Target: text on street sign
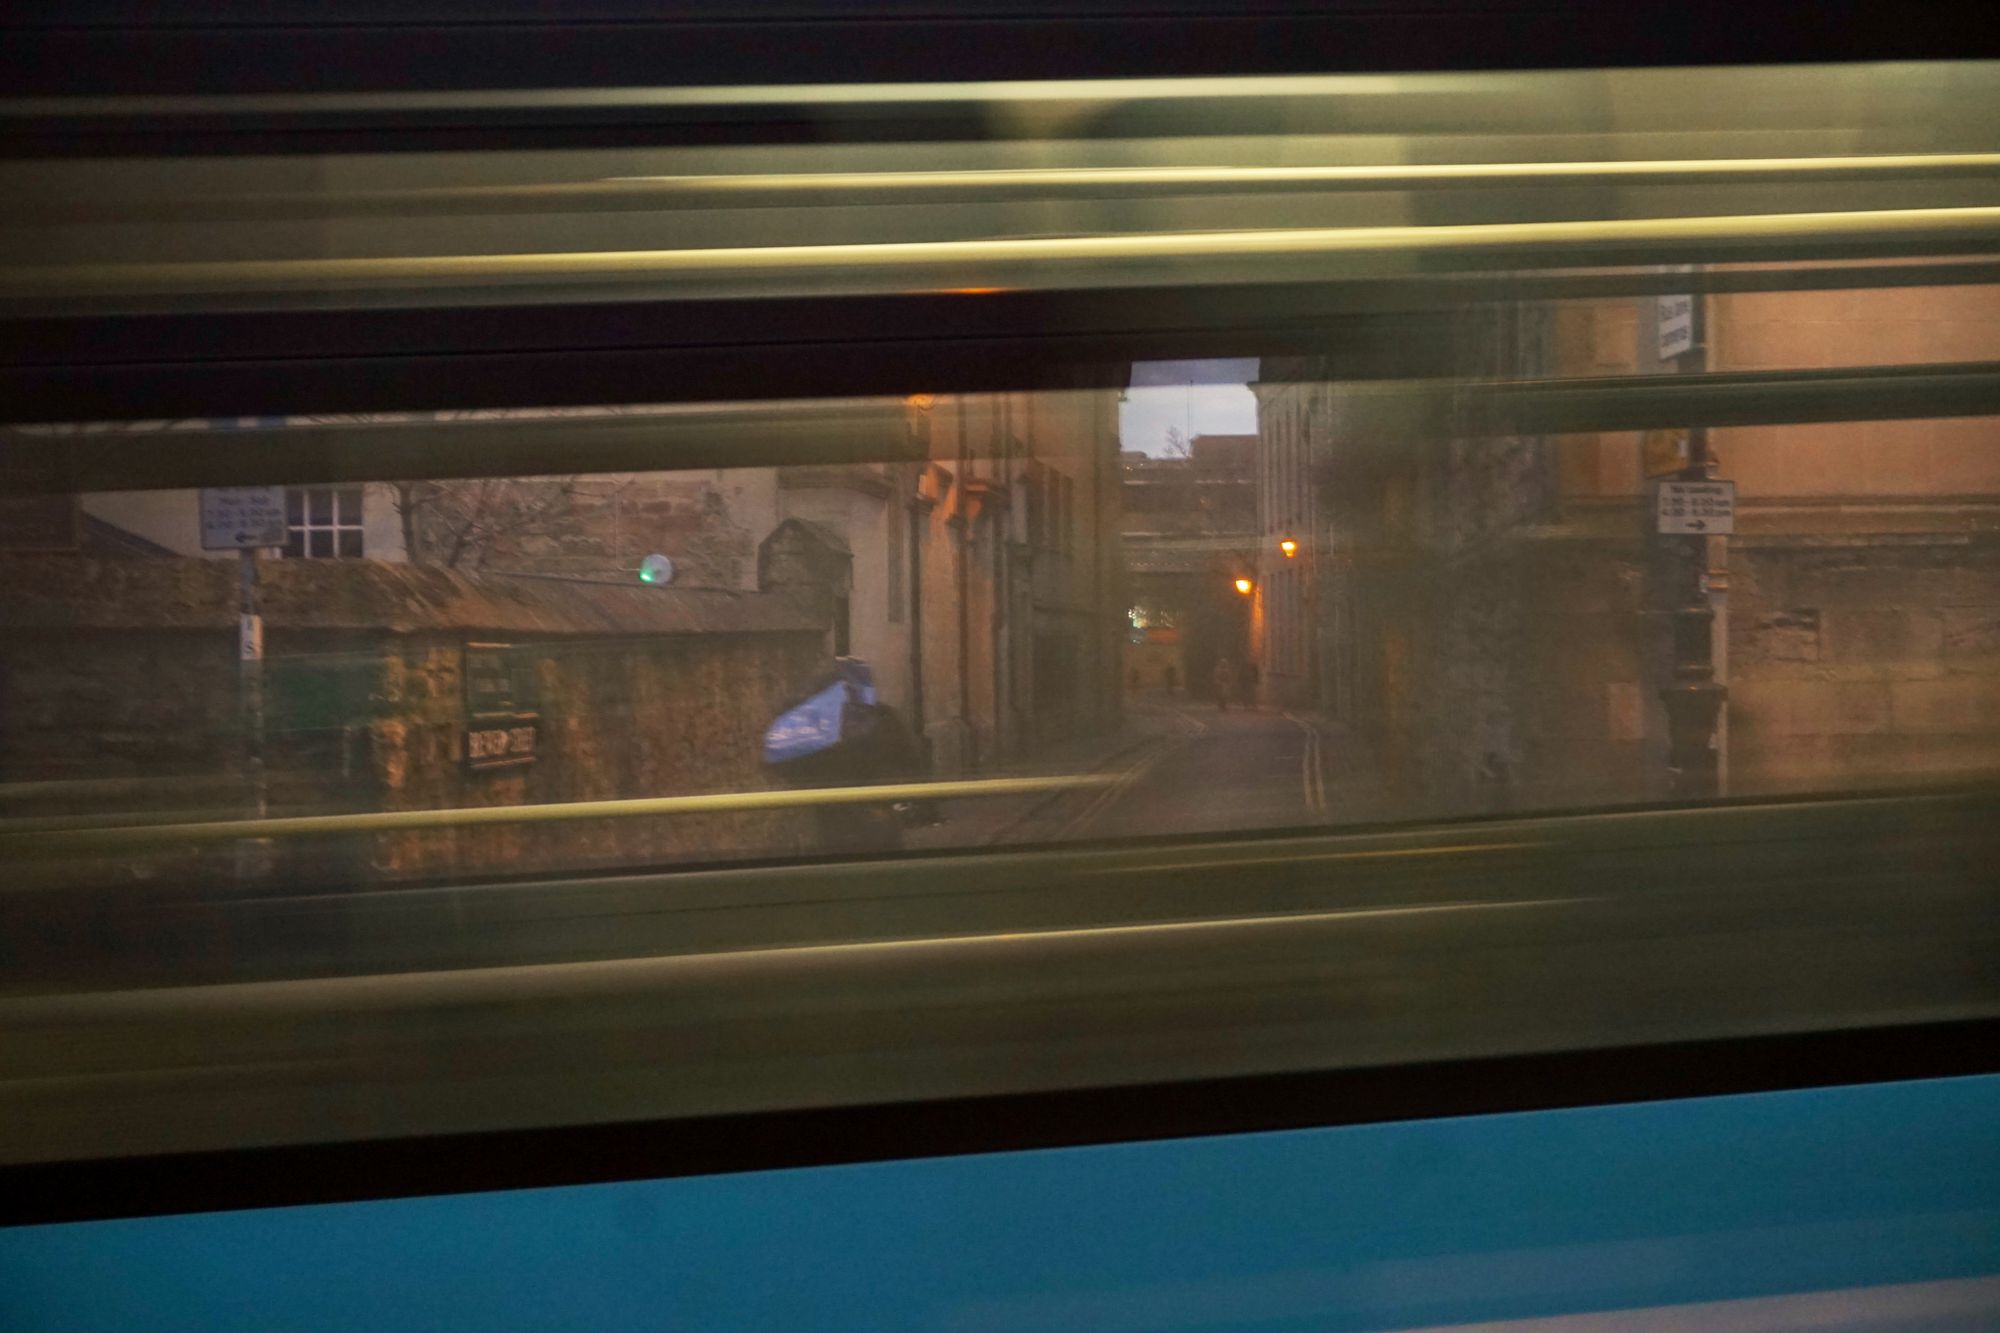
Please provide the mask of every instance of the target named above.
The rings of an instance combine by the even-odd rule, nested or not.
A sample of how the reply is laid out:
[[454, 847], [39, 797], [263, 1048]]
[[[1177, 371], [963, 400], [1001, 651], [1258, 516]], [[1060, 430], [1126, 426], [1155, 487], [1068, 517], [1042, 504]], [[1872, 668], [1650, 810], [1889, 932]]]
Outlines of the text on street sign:
[[533, 763], [538, 756], [539, 722], [534, 719], [520, 719], [510, 725], [476, 726], [466, 733], [465, 761], [469, 768], [480, 769]]
[[1669, 481], [1658, 482], [1656, 497], [1656, 530], [1661, 534], [1728, 535], [1734, 532], [1735, 483], [1730, 481]]
[[1692, 350], [1694, 343], [1693, 323], [1694, 297], [1683, 294], [1657, 297], [1657, 356], [1663, 362]]
[[203, 550], [249, 549], [284, 546], [287, 536], [285, 487], [204, 488], [200, 492], [201, 545]]

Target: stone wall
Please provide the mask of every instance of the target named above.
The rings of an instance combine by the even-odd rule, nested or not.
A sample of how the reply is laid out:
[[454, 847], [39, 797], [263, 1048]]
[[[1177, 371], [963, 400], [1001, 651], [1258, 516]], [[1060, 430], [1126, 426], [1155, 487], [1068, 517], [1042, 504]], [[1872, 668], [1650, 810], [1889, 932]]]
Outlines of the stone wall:
[[1557, 531], [1508, 538], [1452, 554], [1418, 553], [1394, 566], [1364, 565], [1352, 584], [1360, 641], [1354, 654], [1353, 763], [1373, 777], [1373, 790], [1357, 794], [1372, 804], [1347, 810], [1347, 817], [1417, 818], [1593, 806], [1658, 798], [1664, 792], [1664, 754], [1656, 740], [1656, 659], [1664, 652], [1656, 617], [1648, 616], [1641, 546], [1637, 540]]
[[[758, 762], [763, 728], [825, 662], [822, 628], [771, 595], [485, 576], [369, 561], [271, 561], [264, 570], [266, 787], [273, 815], [510, 805], [754, 790], [767, 784]], [[238, 818], [250, 810], [236, 630], [236, 571], [213, 561], [20, 556], [4, 561], [9, 597], [0, 604], [0, 779], [36, 792], [37, 813]], [[588, 822], [285, 841], [283, 873], [330, 882], [454, 873], [512, 873], [797, 852], [804, 822], [793, 813]], [[467, 642], [508, 644], [542, 731], [533, 764], [473, 771], [464, 764], [469, 717], [463, 661]], [[224, 859], [146, 854], [109, 866], [76, 867], [85, 878], [231, 873]]]
[[[371, 724], [373, 774], [385, 809], [557, 803], [754, 790], [770, 786], [758, 760], [763, 730], [823, 661], [816, 633], [521, 643], [512, 650], [531, 662], [539, 693], [541, 756], [530, 766], [473, 771], [461, 764], [465, 730], [461, 648], [457, 641], [430, 636], [407, 638], [391, 646], [382, 663], [381, 715]], [[805, 823], [796, 812], [773, 812], [508, 825], [383, 836], [377, 843], [373, 865], [387, 876], [595, 867], [798, 853], [804, 848]]]
[[[1381, 776], [1381, 815], [1411, 817], [1650, 801], [1666, 798], [1666, 728], [1658, 691], [1670, 675], [1668, 550], [1644, 537], [1630, 508], [1589, 508], [1572, 501], [1565, 523], [1521, 530], [1448, 553], [1420, 547], [1358, 570], [1357, 730]], [[1991, 773], [2000, 768], [2000, 533], [1740, 536], [1731, 543], [1727, 663], [1727, 784], [1731, 795], [1759, 795], [1870, 788]]]
[[[541, 753], [532, 765], [475, 771], [463, 764], [467, 728], [461, 635], [340, 636], [273, 633], [267, 641], [267, 790], [273, 815], [416, 810], [603, 800], [763, 789], [770, 785], [759, 764], [762, 730], [823, 661], [817, 633], [797, 632], [516, 643], [538, 680]], [[177, 809], [228, 819], [248, 812], [234, 643], [221, 634], [167, 631], [10, 636], [0, 648], [5, 714], [0, 753], [6, 780], [18, 782], [153, 780], [118, 805], [139, 815]], [[807, 826], [793, 811], [511, 825], [287, 841], [278, 869], [313, 880], [527, 873], [799, 853]], [[128, 868], [143, 878], [226, 873], [227, 857], [149, 854]], [[69, 813], [107, 813], [102, 796], [89, 788], [88, 802]], [[74, 866], [82, 879], [101, 879], [106, 865]]]
[[1741, 793], [1876, 786], [1991, 771], [2000, 766], [2000, 533], [1956, 537], [1740, 540], [1734, 544], [1729, 634], [1731, 786]]
[[0, 634], [0, 782], [48, 782], [169, 777], [214, 771], [224, 766], [240, 733], [236, 686], [237, 664], [233, 636], [165, 631], [147, 633], [48, 630]]
[[[1321, 591], [1341, 603], [1353, 669], [1350, 769], [1367, 816], [1400, 817], [1656, 800], [1666, 797], [1667, 730], [1658, 692], [1671, 678], [1670, 611], [1691, 579], [1688, 545], [1654, 536], [1639, 434], [1607, 432], [1546, 440], [1443, 439], [1364, 416], [1337, 390], [1331, 436], [1317, 471], [1325, 543], [1345, 563]], [[1727, 650], [1718, 672], [1731, 691], [1725, 720], [1726, 790], [1745, 795], [1850, 789], [1995, 771], [2000, 752], [2000, 421], [1974, 419], [1736, 427], [1710, 432], [1725, 478], [1740, 482], [1737, 534], [1727, 542]], [[1897, 292], [1791, 294], [1717, 299], [1708, 310], [1717, 369], [1970, 359], [2000, 338], [2000, 295], [1987, 289], [1948, 294]], [[1532, 369], [1531, 342], [1541, 337], [1550, 375], [1659, 373], [1647, 300], [1564, 303], [1541, 329], [1517, 328], [1519, 365], [1507, 364], [1508, 329], [1473, 329], [1475, 348], [1493, 351], [1475, 370], [1502, 376]], [[1314, 613], [1335, 624], [1335, 606], [1323, 600]]]

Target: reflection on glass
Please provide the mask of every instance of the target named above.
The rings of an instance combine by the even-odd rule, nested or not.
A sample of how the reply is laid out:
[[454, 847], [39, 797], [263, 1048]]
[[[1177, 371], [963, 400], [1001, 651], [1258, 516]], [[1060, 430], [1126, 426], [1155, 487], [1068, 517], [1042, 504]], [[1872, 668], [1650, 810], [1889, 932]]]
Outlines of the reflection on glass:
[[[1371, 394], [1311, 357], [1226, 364], [1238, 383], [1196, 387], [1142, 365], [1129, 389], [922, 397], [846, 406], [848, 461], [715, 470], [410, 479], [285, 489], [285, 561], [203, 548], [202, 491], [80, 494], [69, 549], [6, 556], [14, 667], [7, 740], [11, 780], [45, 793], [11, 837], [33, 876], [171, 882], [245, 873], [231, 846], [253, 832], [273, 847], [258, 871], [276, 882], [368, 883], [1348, 824], [1872, 787], [1989, 773], [2000, 753], [1990, 621], [2000, 601], [1991, 537], [2000, 509], [2000, 461], [1988, 419], [1452, 438], [1374, 414]], [[1852, 337], [1889, 356], [1912, 339], [1970, 361], [2000, 350], [2000, 309], [1990, 288], [1718, 297], [1705, 306], [1714, 369], [1835, 361]], [[1658, 356], [1665, 300], [1624, 298], [1467, 312], [1466, 381], [1674, 369]], [[294, 421], [286, 430], [473, 432], [539, 423], [582, 443], [603, 427], [665, 431], [715, 408]], [[803, 404], [758, 410], [807, 440], [836, 418]], [[240, 565], [250, 572], [263, 657], [242, 659]], [[1688, 486], [1721, 496], [1705, 525], [1667, 504]], [[109, 781], [146, 794], [105, 809], [92, 794]], [[284, 827], [230, 826], [255, 808]], [[1678, 713], [1692, 686], [1713, 713]]]
[[[355, 304], [956, 292], [1017, 313], [992, 335], [1119, 356], [1128, 328], [1223, 329], [1284, 330], [1282, 359], [1058, 368], [1036, 392], [949, 393], [915, 375], [884, 397], [693, 403], [706, 381], [663, 383], [657, 403], [498, 410], [59, 424], [10, 429], [0, 534], [0, 858], [0, 1161], [1149, 1082], [1993, 1012], [1992, 783], [2000, 753], [2000, 292], [1978, 262], [1996, 236], [1995, 67], [1599, 72], [1138, 89], [976, 89], [991, 135], [970, 143], [857, 142], [0, 164], [0, 303], [39, 315], [274, 306], [284, 321]], [[829, 316], [802, 336], [869, 361], [885, 332]], [[1121, 305], [1104, 294], [1164, 283], [1195, 299]], [[1898, 800], [1793, 801], [1895, 787]]]
[[[2000, 104], [2000, 65], [1965, 62], [1716, 69], [1592, 70], [1343, 78], [539, 91], [514, 109], [625, 99], [656, 112], [672, 102], [696, 140], [625, 147], [0, 162], [0, 306], [42, 312], [510, 300], [1096, 288], [1409, 277], [1451, 269], [1513, 271], [1528, 263], [1609, 264], [1659, 256], [1797, 261], [1838, 243], [1847, 255], [1990, 250], [1996, 223], [1994, 116]], [[745, 125], [775, 115], [806, 132], [797, 143], [732, 142]], [[254, 117], [281, 109], [271, 100], [201, 99], [201, 113]], [[174, 99], [109, 100], [95, 112], [139, 118], [172, 113]], [[929, 139], [929, 114], [955, 104], [966, 116], [956, 137]], [[31, 120], [63, 108], [17, 103], [5, 108]]]

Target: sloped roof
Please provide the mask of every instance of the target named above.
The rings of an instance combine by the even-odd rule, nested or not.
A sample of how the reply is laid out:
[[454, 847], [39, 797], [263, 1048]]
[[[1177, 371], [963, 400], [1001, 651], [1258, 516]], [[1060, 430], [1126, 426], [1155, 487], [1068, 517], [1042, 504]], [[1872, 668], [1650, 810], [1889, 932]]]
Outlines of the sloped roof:
[[[807, 632], [823, 628], [776, 594], [505, 575], [469, 575], [422, 566], [367, 560], [266, 560], [260, 566], [260, 607], [268, 628], [407, 633], [433, 630], [552, 635], [646, 635]], [[227, 629], [236, 624], [238, 591], [237, 561], [198, 559], [103, 559], [50, 555], [0, 557], [0, 628]]]
[[834, 529], [818, 521], [800, 517], [789, 517], [782, 522], [759, 544], [760, 549], [767, 548], [788, 532], [798, 532], [808, 537], [816, 543], [841, 556], [852, 556], [852, 550], [843, 535]]
[[136, 558], [154, 558], [169, 557], [175, 554], [170, 549], [86, 511], [80, 514], [82, 530], [82, 549], [92, 554]]

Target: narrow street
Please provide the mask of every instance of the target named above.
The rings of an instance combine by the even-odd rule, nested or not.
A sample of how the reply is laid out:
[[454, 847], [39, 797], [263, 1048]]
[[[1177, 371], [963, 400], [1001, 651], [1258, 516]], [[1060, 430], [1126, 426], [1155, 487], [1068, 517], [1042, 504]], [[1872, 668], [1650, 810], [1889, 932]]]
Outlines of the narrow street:
[[1014, 840], [1136, 837], [1316, 825], [1327, 822], [1324, 745], [1320, 732], [1309, 722], [1278, 711], [1233, 708], [1223, 713], [1206, 703], [1157, 701], [1132, 707], [1151, 713], [1163, 732], [1159, 739], [1127, 756], [1112, 786], [1063, 802], [1015, 832]]

